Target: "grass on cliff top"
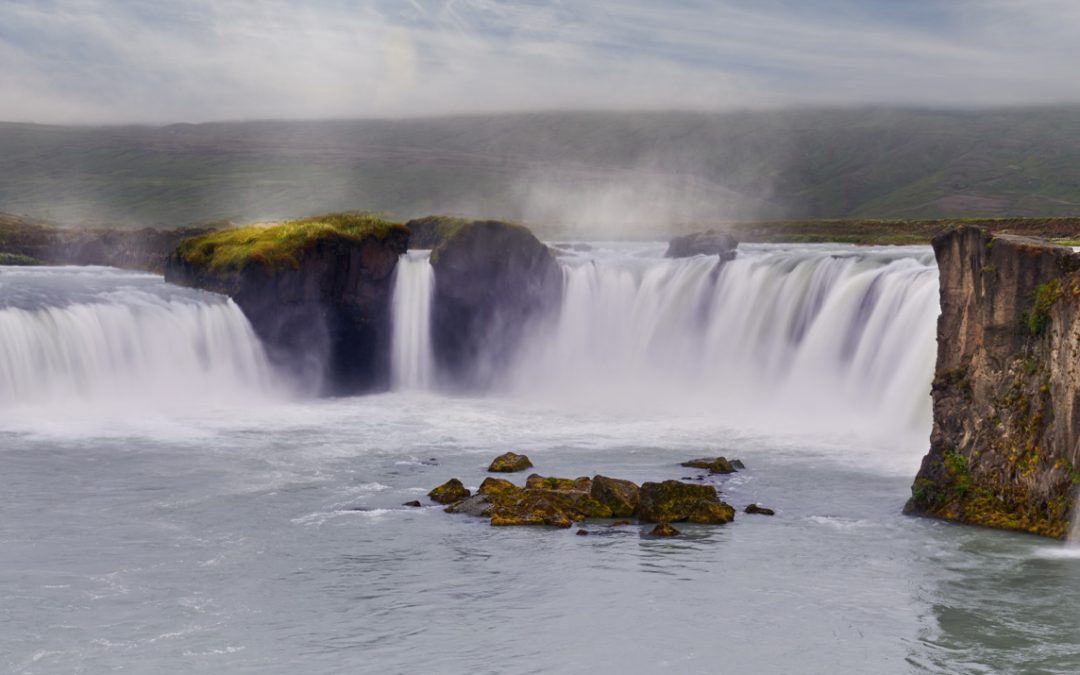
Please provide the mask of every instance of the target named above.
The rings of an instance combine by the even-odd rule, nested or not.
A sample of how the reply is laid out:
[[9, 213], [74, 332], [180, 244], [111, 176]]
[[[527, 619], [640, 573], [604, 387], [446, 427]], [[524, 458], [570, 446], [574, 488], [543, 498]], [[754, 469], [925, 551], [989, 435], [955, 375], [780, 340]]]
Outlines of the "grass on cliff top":
[[268, 226], [252, 226], [222, 230], [183, 241], [176, 252], [187, 264], [215, 271], [238, 271], [250, 264], [256, 264], [268, 269], [297, 268], [305, 252], [311, 249], [320, 241], [332, 238], [340, 238], [358, 241], [372, 236], [382, 241], [391, 232], [404, 226], [368, 213], [349, 212], [330, 214]]

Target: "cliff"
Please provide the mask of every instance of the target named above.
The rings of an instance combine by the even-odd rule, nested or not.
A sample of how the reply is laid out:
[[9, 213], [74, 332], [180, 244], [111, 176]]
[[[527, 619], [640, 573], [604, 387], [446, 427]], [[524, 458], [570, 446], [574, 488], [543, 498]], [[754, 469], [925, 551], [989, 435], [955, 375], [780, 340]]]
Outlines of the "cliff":
[[267, 349], [272, 362], [308, 386], [326, 394], [354, 394], [388, 387], [392, 326], [391, 308], [394, 270], [399, 256], [406, 250], [409, 234], [405, 227], [364, 214], [329, 215], [267, 227], [252, 227], [224, 230], [186, 240], [169, 256], [165, 269], [166, 281], [227, 294], [239, 305]]
[[502, 372], [535, 322], [557, 309], [562, 293], [562, 271], [549, 249], [524, 226], [496, 221], [472, 221], [457, 224], [432, 251], [435, 286], [432, 319], [432, 343], [439, 370], [455, 384], [467, 388], [489, 386], [496, 374]]
[[1080, 255], [1040, 240], [1014, 236], [992, 236], [979, 228], [961, 227], [932, 240], [940, 271], [941, 314], [938, 325], [938, 358], [932, 390], [934, 417], [931, 445], [913, 485], [906, 512], [979, 525], [1024, 531], [1057, 538], [1065, 537], [1080, 475], [1080, 302]]

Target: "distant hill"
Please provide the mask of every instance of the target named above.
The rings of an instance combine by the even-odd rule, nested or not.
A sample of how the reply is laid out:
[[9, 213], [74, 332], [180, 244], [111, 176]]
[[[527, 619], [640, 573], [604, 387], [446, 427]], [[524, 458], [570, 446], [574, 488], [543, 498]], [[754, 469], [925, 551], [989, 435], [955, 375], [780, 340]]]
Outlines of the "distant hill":
[[220, 220], [247, 222], [353, 209], [377, 210], [401, 218], [434, 213], [522, 220], [543, 227], [587, 225], [637, 231], [734, 220], [834, 218], [927, 218], [1080, 215], [1080, 107], [969, 112], [878, 109], [721, 113], [548, 113], [399, 120], [273, 121], [144, 127], [66, 127], [0, 123], [0, 210], [66, 223], [178, 226]]

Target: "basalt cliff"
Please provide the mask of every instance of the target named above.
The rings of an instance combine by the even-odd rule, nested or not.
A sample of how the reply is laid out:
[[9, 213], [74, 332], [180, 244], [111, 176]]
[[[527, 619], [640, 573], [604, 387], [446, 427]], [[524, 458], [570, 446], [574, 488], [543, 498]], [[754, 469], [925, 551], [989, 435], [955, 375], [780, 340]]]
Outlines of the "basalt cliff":
[[937, 329], [938, 355], [932, 390], [934, 418], [930, 450], [923, 460], [905, 512], [1059, 538], [1066, 536], [1080, 474], [1080, 253], [1041, 240], [1005, 235], [994, 236], [979, 228], [963, 227], [939, 235], [933, 242], [940, 273], [941, 313]]

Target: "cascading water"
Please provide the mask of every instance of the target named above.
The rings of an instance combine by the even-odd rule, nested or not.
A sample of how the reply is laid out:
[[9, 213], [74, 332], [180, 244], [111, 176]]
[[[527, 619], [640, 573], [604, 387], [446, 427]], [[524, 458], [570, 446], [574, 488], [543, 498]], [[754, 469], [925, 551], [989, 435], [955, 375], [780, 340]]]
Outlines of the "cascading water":
[[927, 249], [859, 250], [855, 248], [744, 246], [736, 260], [721, 265], [715, 256], [668, 260], [638, 247], [612, 246], [588, 256], [564, 259], [565, 293], [560, 315], [525, 347], [509, 380], [509, 388], [522, 393], [552, 395], [560, 400], [653, 406], [699, 404], [719, 417], [742, 423], [755, 421], [771, 428], [796, 420], [793, 429], [845, 430], [860, 422], [884, 432], [907, 431], [924, 442], [931, 420], [929, 392], [936, 350], [934, 335], [938, 309], [937, 270]]
[[430, 264], [430, 252], [419, 251], [404, 254], [397, 265], [393, 300], [393, 337], [392, 370], [393, 384], [396, 389], [427, 389], [433, 384], [434, 364], [430, 330], [430, 319], [434, 282], [433, 270]]
[[0, 268], [0, 381], [0, 409], [59, 401], [105, 402], [122, 401], [140, 405], [213, 400], [231, 401], [269, 393], [274, 387], [272, 373], [259, 342], [239, 308], [228, 299], [208, 293], [167, 285], [158, 277], [103, 268]]

